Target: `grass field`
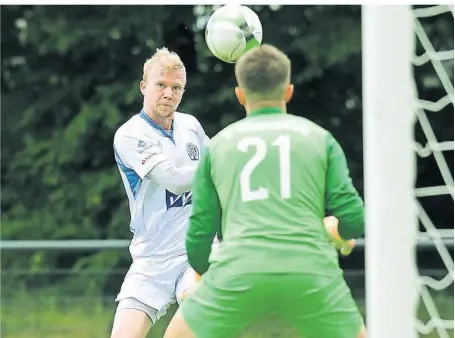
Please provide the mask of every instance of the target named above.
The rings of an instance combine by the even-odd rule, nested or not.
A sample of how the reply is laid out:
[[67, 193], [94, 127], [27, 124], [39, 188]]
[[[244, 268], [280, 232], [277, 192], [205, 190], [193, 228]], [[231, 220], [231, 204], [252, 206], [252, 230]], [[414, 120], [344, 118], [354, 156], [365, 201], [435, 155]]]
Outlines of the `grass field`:
[[[103, 302], [100, 298], [67, 298], [63, 301], [46, 297], [46, 302], [36, 296], [27, 296], [23, 294], [12, 299], [2, 300], [1, 309], [1, 338], [94, 338], [109, 337], [109, 329], [113, 315], [112, 298], [107, 299]], [[275, 318], [267, 318], [245, 331], [239, 338], [295, 338], [299, 337], [293, 329], [284, 325]], [[449, 296], [436, 298], [437, 306], [443, 318], [453, 318], [454, 312], [453, 294]], [[148, 338], [158, 338], [162, 337], [164, 330], [176, 307], [172, 307], [166, 316], [158, 324]], [[418, 315], [423, 321], [428, 319], [426, 312], [421, 309]], [[434, 333], [420, 337], [433, 338], [439, 338], [438, 334]], [[359, 301], [359, 306], [363, 309], [363, 303]], [[451, 331], [449, 337], [454, 337]]]

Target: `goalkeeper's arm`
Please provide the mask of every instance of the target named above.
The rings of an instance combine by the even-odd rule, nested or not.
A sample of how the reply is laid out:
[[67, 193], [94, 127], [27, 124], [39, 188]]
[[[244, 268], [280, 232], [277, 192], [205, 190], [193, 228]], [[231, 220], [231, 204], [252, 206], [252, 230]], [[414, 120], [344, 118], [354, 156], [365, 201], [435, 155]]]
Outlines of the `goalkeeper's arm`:
[[326, 208], [330, 214], [338, 218], [339, 222], [338, 231], [342, 239], [348, 239], [357, 238], [363, 235], [364, 231], [364, 204], [353, 184], [349, 172], [345, 155], [341, 147], [332, 135], [329, 134], [327, 141], [327, 153], [328, 163], [326, 175], [326, 189], [325, 200]]
[[193, 195], [192, 200], [193, 204], [192, 213], [186, 239], [186, 246], [188, 259], [189, 263], [196, 272], [201, 275], [207, 271], [209, 267], [209, 257], [215, 234], [220, 233], [221, 225], [221, 208], [218, 195], [212, 180], [211, 174], [210, 157], [207, 148], [203, 155], [198, 169], [196, 173], [195, 180], [193, 186]]

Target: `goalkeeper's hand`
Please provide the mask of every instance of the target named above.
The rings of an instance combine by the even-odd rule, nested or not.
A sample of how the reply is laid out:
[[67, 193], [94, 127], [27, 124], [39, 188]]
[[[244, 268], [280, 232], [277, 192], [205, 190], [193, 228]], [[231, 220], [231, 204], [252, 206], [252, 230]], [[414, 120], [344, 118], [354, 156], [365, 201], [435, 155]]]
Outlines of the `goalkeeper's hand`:
[[340, 251], [341, 254], [345, 256], [349, 255], [352, 251], [355, 245], [355, 239], [346, 240], [342, 239], [338, 232], [338, 228], [339, 222], [337, 218], [333, 216], [328, 216], [323, 219], [324, 226], [328, 235], [329, 239], [331, 240], [332, 244], [336, 249]]

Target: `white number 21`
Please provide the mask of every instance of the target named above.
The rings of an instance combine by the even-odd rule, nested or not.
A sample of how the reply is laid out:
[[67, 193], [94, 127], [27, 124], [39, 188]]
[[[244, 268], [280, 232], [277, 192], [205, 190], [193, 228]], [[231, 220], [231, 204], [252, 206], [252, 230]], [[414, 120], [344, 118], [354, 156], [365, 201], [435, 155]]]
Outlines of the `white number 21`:
[[[241, 139], [238, 144], [238, 149], [243, 152], [247, 152], [250, 146], [254, 146], [256, 151], [243, 168], [240, 174], [240, 185], [242, 201], [263, 200], [269, 198], [269, 189], [262, 187], [260, 187], [255, 190], [251, 190], [251, 176], [255, 168], [265, 159], [268, 149], [267, 143], [261, 138], [252, 136]], [[280, 186], [280, 194], [283, 199], [287, 199], [290, 198], [291, 191], [290, 178], [290, 137], [285, 135], [277, 137], [271, 145], [278, 148], [279, 154]]]

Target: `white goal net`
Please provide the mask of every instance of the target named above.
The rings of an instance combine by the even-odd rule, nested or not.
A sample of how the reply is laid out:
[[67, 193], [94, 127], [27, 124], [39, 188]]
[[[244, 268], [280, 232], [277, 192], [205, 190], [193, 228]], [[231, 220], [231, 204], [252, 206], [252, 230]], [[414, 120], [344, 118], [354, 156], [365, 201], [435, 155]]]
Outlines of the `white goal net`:
[[[453, 242], [453, 209], [454, 93], [453, 78], [454, 64], [453, 5], [431, 6], [362, 6], [363, 50], [364, 152], [365, 161], [366, 241], [367, 324], [370, 338], [422, 337], [443, 338], [453, 337], [453, 291], [454, 275], [453, 246], [447, 245]], [[427, 243], [427, 251], [416, 253], [416, 244]], [[434, 271], [437, 265], [438, 274], [419, 275], [417, 271]], [[422, 261], [427, 262], [425, 269], [415, 263]]]
[[[419, 280], [420, 312], [425, 318], [417, 318], [417, 331], [425, 336], [436, 332], [434, 336], [445, 338], [453, 337], [453, 312], [443, 308], [439, 310], [437, 303], [434, 298], [453, 296], [453, 292], [448, 293], [446, 289], [453, 288], [454, 276], [453, 272], [454, 262], [448, 247], [443, 242], [445, 232], [439, 229], [449, 224], [436, 224], [449, 218], [440, 217], [436, 214], [431, 215], [426, 211], [425, 202], [431, 207], [432, 202], [452, 206], [452, 210], [439, 210], [453, 220], [453, 200], [454, 196], [453, 159], [454, 144], [453, 137], [453, 129], [445, 127], [444, 122], [453, 125], [454, 99], [453, 73], [454, 69], [453, 22], [454, 10], [453, 6], [445, 5], [421, 6], [412, 9], [414, 29], [416, 36], [416, 46], [413, 61], [415, 68], [415, 79], [417, 87], [417, 121], [415, 150], [418, 156], [417, 163], [423, 165], [427, 162], [433, 162], [439, 174], [434, 177], [434, 183], [428, 186], [417, 186], [416, 190], [418, 217], [420, 221], [422, 234], [433, 241], [435, 248], [444, 267], [445, 275], [438, 278], [427, 276], [421, 276]], [[441, 132], [442, 129], [451, 129], [451, 134]], [[453, 222], [451, 226], [453, 231]]]

